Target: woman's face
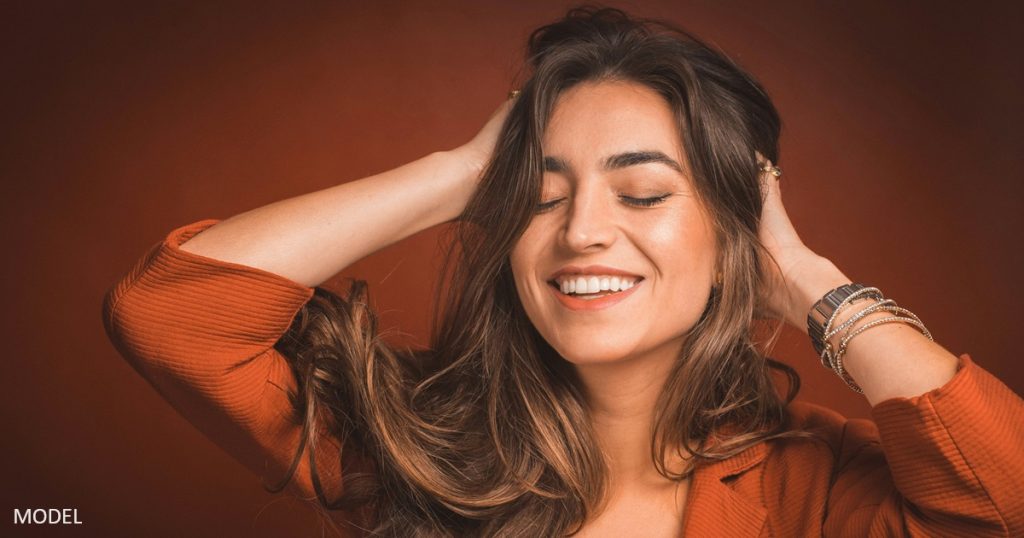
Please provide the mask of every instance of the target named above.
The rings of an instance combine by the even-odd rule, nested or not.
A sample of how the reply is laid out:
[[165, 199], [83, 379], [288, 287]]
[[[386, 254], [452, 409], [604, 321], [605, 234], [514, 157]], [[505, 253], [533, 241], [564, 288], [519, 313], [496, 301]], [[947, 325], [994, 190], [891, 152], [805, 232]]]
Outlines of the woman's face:
[[531, 322], [551, 346], [567, 360], [578, 365], [657, 356], [676, 357], [689, 330], [696, 324], [707, 302], [715, 271], [716, 250], [712, 223], [689, 180], [688, 168], [673, 112], [663, 97], [644, 85], [628, 82], [601, 82], [576, 85], [559, 96], [542, 142], [545, 161], [541, 207], [512, 251], [510, 260], [518, 295]]

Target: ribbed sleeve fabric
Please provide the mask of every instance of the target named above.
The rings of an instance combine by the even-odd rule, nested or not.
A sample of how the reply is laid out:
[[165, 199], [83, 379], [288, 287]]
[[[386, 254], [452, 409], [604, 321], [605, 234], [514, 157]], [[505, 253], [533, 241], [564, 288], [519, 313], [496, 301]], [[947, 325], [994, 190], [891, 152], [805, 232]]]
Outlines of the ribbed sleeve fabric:
[[836, 480], [829, 497], [825, 536], [1000, 536], [1024, 536], [1024, 405], [1024, 401], [965, 354], [958, 372], [945, 385], [913, 398], [892, 398], [872, 407], [872, 421], [853, 419], [846, 422], [842, 436]]
[[[273, 348], [304, 304], [313, 296], [314, 289], [258, 268], [218, 260], [181, 250], [180, 245], [220, 220], [208, 219], [177, 228], [152, 248], [105, 296], [103, 310], [105, 326], [110, 339], [122, 355], [172, 406], [201, 431], [271, 485], [278, 483], [290, 464], [298, 445], [301, 426], [290, 419], [291, 406], [285, 391], [295, 389], [295, 380], [285, 359]], [[339, 464], [328, 457], [319, 457], [317, 465], [326, 487], [337, 481]], [[302, 496], [310, 499], [313, 494], [305, 457], [292, 486]], [[329, 438], [317, 456], [333, 455], [337, 460], [336, 442]]]

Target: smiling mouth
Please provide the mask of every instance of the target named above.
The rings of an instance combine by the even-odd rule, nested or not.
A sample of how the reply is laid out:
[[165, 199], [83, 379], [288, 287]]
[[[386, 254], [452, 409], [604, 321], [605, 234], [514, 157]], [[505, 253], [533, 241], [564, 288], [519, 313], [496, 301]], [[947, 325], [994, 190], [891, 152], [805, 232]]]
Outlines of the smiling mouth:
[[[581, 293], [576, 291], [575, 286], [567, 286], [568, 292], [555, 280], [546, 281], [548, 285], [555, 289], [557, 293], [569, 297], [585, 300], [592, 300], [624, 292], [639, 284], [644, 278], [638, 277], [621, 286], [617, 281], [610, 283], [599, 282], [599, 285], [594, 287], [587, 287], [585, 292]], [[597, 289], [597, 291], [590, 292], [593, 289]]]

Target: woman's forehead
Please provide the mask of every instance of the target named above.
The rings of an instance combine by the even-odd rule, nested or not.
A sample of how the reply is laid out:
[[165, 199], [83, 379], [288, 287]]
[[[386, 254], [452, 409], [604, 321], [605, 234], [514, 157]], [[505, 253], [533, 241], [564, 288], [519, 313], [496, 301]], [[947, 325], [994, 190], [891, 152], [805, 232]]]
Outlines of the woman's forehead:
[[549, 164], [567, 167], [602, 169], [616, 168], [631, 162], [659, 162], [685, 170], [686, 163], [676, 116], [666, 99], [652, 89], [639, 83], [620, 81], [606, 81], [593, 83], [582, 83], [563, 92], [556, 101], [542, 141], [546, 169]]

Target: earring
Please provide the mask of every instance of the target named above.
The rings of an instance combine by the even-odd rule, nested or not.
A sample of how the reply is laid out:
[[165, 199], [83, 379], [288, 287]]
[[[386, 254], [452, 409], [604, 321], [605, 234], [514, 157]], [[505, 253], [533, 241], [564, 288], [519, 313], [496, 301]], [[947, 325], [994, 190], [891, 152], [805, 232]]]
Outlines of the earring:
[[770, 166], [767, 164], [762, 164], [758, 167], [762, 172], [766, 172], [772, 175], [777, 178], [780, 178], [782, 175], [782, 171], [779, 167], [774, 165]]

